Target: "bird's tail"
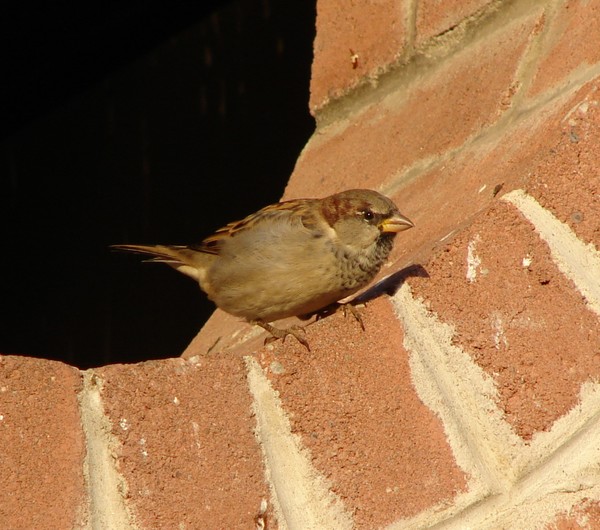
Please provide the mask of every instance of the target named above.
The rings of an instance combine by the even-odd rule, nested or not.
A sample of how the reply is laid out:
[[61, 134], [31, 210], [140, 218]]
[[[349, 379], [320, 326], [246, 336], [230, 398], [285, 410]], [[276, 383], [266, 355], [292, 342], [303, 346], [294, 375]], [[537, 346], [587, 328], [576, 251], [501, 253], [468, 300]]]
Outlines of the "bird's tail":
[[110, 245], [111, 249], [152, 256], [147, 262], [164, 263], [189, 276], [196, 280], [201, 282], [205, 271], [215, 257], [214, 255], [206, 254], [189, 248], [185, 246], [149, 245], [140, 245], [124, 244], [122, 245]]

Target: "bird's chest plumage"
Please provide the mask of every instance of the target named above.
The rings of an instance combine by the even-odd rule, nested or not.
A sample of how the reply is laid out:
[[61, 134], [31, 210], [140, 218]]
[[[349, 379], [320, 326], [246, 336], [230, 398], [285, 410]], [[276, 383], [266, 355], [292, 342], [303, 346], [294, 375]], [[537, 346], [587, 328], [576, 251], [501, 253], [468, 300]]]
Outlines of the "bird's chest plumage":
[[331, 251], [335, 256], [335, 260], [338, 265], [341, 284], [344, 289], [353, 291], [361, 288], [371, 281], [380, 269], [387, 258], [392, 247], [392, 240], [387, 238], [383, 238], [372, 244], [369, 248], [357, 250], [351, 247], [331, 246]]

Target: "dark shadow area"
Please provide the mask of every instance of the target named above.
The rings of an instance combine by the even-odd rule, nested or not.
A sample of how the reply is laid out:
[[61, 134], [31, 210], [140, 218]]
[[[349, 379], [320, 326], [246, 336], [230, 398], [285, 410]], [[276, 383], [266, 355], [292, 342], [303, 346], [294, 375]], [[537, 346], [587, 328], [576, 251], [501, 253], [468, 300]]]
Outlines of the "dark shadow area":
[[418, 277], [429, 278], [429, 274], [423, 266], [419, 264], [413, 264], [384, 278], [362, 293], [351, 302], [354, 304], [366, 303], [384, 294], [392, 297], [402, 285], [407, 278], [414, 277]]
[[0, 27], [4, 45], [0, 55], [2, 75], [0, 109], [0, 140], [9, 137], [17, 130], [21, 130], [51, 109], [61, 105], [120, 68], [126, 69], [131, 63], [181, 31], [233, 2], [222, 0], [183, 1], [179, 0], [146, 0], [142, 2], [116, 2], [109, 4], [105, 1], [89, 0], [79, 3], [58, 1], [49, 2], [39, 1], [4, 4], [0, 21]]
[[[280, 197], [297, 158], [315, 125], [307, 110], [315, 14], [314, 2], [243, 0], [235, 2], [210, 2], [201, 9], [185, 4], [148, 2], [137, 12], [131, 7], [92, 7], [89, 14], [66, 13], [66, 7], [37, 11], [25, 37], [16, 38], [9, 60], [3, 60], [5, 113], [0, 146], [0, 236], [3, 242], [0, 269], [0, 353], [58, 359], [80, 367], [178, 356], [215, 308], [191, 280], [165, 266], [143, 264], [138, 257], [109, 252], [109, 244], [128, 243], [188, 244], [199, 241], [229, 221], [239, 219]], [[36, 34], [43, 18], [45, 38]]]

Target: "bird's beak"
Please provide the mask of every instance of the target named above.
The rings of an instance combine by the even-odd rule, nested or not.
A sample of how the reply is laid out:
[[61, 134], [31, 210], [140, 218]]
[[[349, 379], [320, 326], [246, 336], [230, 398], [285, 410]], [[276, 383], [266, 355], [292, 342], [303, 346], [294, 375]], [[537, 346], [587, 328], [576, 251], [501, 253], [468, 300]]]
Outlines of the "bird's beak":
[[384, 220], [379, 224], [379, 228], [382, 233], [395, 233], [403, 231], [415, 226], [414, 224], [410, 219], [398, 213], [391, 217]]

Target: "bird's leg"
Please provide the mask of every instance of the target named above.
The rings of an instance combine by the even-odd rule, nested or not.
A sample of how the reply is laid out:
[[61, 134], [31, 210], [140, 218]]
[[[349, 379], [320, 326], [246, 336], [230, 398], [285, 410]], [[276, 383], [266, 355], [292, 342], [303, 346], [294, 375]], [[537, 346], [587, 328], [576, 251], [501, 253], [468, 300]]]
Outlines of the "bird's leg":
[[273, 326], [271, 324], [260, 321], [253, 321], [252, 323], [261, 327], [271, 334], [271, 337], [267, 337], [264, 343], [267, 344], [275, 340], [280, 339], [285, 340], [286, 336], [290, 335], [296, 338], [300, 344], [307, 348], [310, 352], [310, 347], [304, 335], [305, 331], [301, 326], [294, 326], [284, 329], [280, 329]]
[[342, 310], [346, 319], [349, 313], [353, 314], [352, 315], [359, 324], [364, 332], [365, 330], [365, 326], [360, 312], [357, 307], [351, 303], [342, 304]]
[[[365, 331], [364, 323], [360, 312], [356, 306], [351, 303], [353, 302], [346, 303], [342, 303], [336, 302], [332, 304], [323, 308], [315, 313], [317, 321], [330, 315], [336, 312], [341, 308], [343, 312], [345, 318], [347, 318], [349, 313], [353, 314], [352, 315], [360, 325], [363, 331]], [[312, 316], [311, 314], [306, 317]]]

